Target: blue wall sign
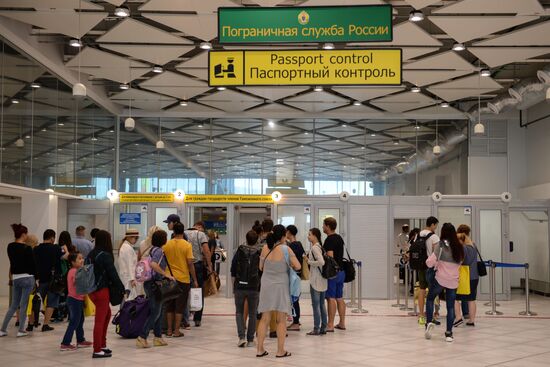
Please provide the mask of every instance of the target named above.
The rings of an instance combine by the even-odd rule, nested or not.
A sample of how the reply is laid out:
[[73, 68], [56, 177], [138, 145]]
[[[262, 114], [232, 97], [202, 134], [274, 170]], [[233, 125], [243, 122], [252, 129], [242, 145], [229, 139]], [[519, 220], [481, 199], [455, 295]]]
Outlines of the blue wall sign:
[[120, 213], [120, 224], [123, 225], [141, 224], [141, 213]]

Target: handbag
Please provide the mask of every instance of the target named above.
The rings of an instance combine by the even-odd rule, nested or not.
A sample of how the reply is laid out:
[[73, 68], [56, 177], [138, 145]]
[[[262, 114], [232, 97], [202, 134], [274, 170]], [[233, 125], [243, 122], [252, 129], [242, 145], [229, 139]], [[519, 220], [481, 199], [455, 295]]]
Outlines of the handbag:
[[48, 290], [53, 293], [61, 294], [65, 291], [66, 287], [66, 279], [63, 275], [56, 272], [54, 268], [52, 268], [51, 273], [51, 278], [49, 283]]
[[217, 275], [215, 272], [211, 272], [208, 276], [206, 280], [203, 285], [203, 289], [204, 297], [208, 297], [217, 294], [218, 288], [217, 290], [216, 279]]
[[304, 256], [302, 259], [302, 268], [301, 274], [300, 276], [301, 280], [309, 280], [310, 278], [310, 270], [308, 262], [306, 257]]
[[86, 317], [90, 316], [94, 316], [96, 310], [95, 305], [91, 300], [88, 295], [85, 295], [84, 298], [84, 316]]
[[470, 269], [469, 265], [461, 265], [459, 268], [459, 281], [456, 293], [460, 295], [469, 295], [471, 291], [470, 288]]
[[[153, 282], [153, 293], [155, 296], [156, 300], [161, 302], [161, 303], [178, 298], [183, 292], [177, 281], [172, 279], [164, 278], [164, 279]], [[171, 275], [173, 276], [173, 274], [167, 258], [163, 255], [166, 260], [167, 265]]]
[[487, 275], [487, 269], [484, 261], [483, 260], [479, 251], [475, 245], [474, 243], [473, 245], [476, 250], [480, 259], [480, 261], [477, 261], [477, 266], [478, 274], [481, 278], [482, 277]]
[[300, 278], [294, 269], [290, 266], [290, 256], [288, 250], [288, 246], [285, 245], [283, 248], [283, 252], [285, 257], [285, 260], [288, 266], [289, 284], [290, 296], [292, 304], [299, 299], [301, 291], [301, 282]]
[[345, 273], [345, 276], [344, 283], [348, 283], [354, 281], [356, 277], [355, 262], [355, 260], [351, 258], [347, 249], [344, 244], [345, 250], [346, 248], [347, 259], [344, 257], [342, 260], [342, 269]]

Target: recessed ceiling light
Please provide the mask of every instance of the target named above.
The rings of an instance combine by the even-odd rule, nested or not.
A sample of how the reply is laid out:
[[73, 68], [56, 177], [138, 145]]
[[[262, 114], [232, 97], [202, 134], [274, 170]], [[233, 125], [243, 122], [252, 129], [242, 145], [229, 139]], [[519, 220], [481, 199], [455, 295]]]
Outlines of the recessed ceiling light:
[[30, 87], [36, 89], [40, 88], [42, 86], [38, 83], [34, 82], [30, 84]]
[[198, 124], [198, 127], [201, 128], [204, 126], [202, 124]]
[[484, 77], [489, 77], [491, 76], [491, 72], [490, 69], [486, 68], [484, 68], [480, 70], [480, 75]]
[[308, 132], [304, 132], [304, 135], [308, 135], [309, 133]]
[[421, 88], [419, 87], [415, 87], [417, 86], [411, 88], [411, 92], [416, 93], [417, 93], [421, 92]]
[[221, 87], [217, 87], [218, 92], [219, 91], [223, 91], [226, 90], [226, 87], [220, 86]]
[[72, 39], [69, 41], [69, 45], [72, 47], [78, 48], [82, 46], [82, 42], [78, 39]]
[[12, 99], [11, 102], [13, 104], [18, 104], [21, 102], [17, 99]]
[[421, 126], [417, 125], [413, 128], [418, 129], [420, 129], [420, 127]]
[[188, 102], [186, 101], [182, 101], [179, 103], [181, 107], [182, 105], [183, 107], [188, 106]]
[[123, 83], [124, 84], [120, 84], [119, 87], [122, 90], [128, 90], [129, 88], [129, 84]]
[[440, 107], [444, 108], [448, 108], [450, 106], [449, 103], [445, 102], [442, 102], [440, 105]]
[[212, 44], [209, 42], [201, 42], [199, 45], [200, 48], [204, 50], [208, 50], [212, 49]]
[[464, 51], [466, 48], [464, 44], [460, 43], [454, 43], [452, 49], [454, 51]]
[[46, 132], [48, 130], [46, 128], [42, 128], [41, 130], [42, 132]]
[[29, 139], [32, 137], [30, 135], [26, 135], [25, 138], [25, 139]]
[[418, 22], [424, 20], [424, 14], [420, 11], [416, 10], [412, 10], [414, 11], [411, 11], [409, 16], [409, 20], [413, 22]]
[[114, 14], [118, 17], [122, 17], [122, 18], [130, 16], [130, 10], [126, 7], [123, 6], [115, 8]]
[[175, 134], [175, 131], [171, 130], [173, 131], [170, 131], [171, 134]]
[[114, 133], [114, 130], [109, 130], [110, 133]]
[[333, 50], [335, 47], [333, 43], [326, 43], [323, 45], [323, 49], [328, 50]]
[[314, 91], [316, 92], [320, 92], [323, 91], [323, 87], [319, 86], [315, 86], [317, 87], [314, 87]]
[[98, 140], [97, 137], [95, 137], [95, 136], [91, 138], [91, 141], [97, 141]]
[[240, 131], [237, 132], [238, 135], [242, 135], [242, 132]]
[[376, 137], [376, 134], [375, 133], [371, 133], [370, 136], [372, 137]]
[[366, 149], [363, 145], [361, 148], [362, 150]]
[[162, 67], [160, 66], [154, 66], [152, 70], [155, 73], [162, 73], [164, 71]]
[[274, 121], [273, 120], [269, 120], [268, 122], [268, 126], [270, 127], [274, 127], [275, 125]]
[[362, 103], [358, 101], [354, 101], [353, 104], [354, 106], [358, 106], [362, 105]]
[[397, 140], [395, 141], [394, 141], [393, 145], [399, 145], [399, 141]]

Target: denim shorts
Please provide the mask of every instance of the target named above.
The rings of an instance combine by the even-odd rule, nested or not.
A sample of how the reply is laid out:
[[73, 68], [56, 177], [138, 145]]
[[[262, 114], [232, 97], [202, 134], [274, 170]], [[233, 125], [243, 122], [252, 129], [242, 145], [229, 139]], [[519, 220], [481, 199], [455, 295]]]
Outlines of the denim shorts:
[[345, 277], [345, 273], [344, 271], [340, 271], [336, 277], [332, 279], [329, 279], [327, 283], [328, 287], [325, 296], [326, 299], [332, 298], [339, 299], [343, 298], [343, 290]]
[[60, 296], [58, 293], [50, 292], [49, 289], [49, 282], [44, 282], [46, 283], [39, 283], [38, 290], [39, 293], [43, 301], [45, 298], [47, 303], [45, 307], [52, 308], [57, 308], [59, 304]]

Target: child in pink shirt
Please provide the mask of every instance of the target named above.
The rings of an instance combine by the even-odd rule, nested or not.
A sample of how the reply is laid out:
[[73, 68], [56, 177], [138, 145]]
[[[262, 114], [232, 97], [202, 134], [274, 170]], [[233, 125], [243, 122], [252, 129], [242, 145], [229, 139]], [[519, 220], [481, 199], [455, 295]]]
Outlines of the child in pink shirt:
[[[69, 254], [68, 260], [71, 265], [71, 269], [68, 271], [67, 278], [67, 286], [68, 290], [67, 305], [69, 309], [69, 313], [70, 317], [68, 326], [62, 342], [60, 348], [61, 351], [73, 351], [79, 348], [85, 348], [89, 347], [93, 344], [85, 340], [83, 327], [84, 319], [84, 296], [76, 293], [75, 278], [77, 270], [83, 266], [84, 260], [82, 255], [78, 252], [74, 252]], [[71, 344], [74, 332], [76, 331], [77, 345]]]

